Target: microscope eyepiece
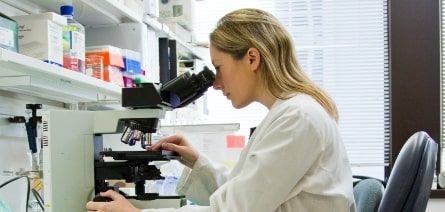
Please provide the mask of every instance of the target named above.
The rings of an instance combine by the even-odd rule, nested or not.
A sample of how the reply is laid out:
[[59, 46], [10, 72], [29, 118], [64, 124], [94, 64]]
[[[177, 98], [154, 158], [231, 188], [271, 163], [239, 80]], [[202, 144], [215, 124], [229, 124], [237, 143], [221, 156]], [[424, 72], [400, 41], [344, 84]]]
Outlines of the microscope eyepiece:
[[162, 98], [170, 103], [173, 108], [178, 108], [183, 107], [189, 104], [202, 96], [213, 83], [215, 79], [215, 75], [208, 67], [204, 67], [202, 71], [197, 74], [191, 74], [188, 72], [184, 73], [162, 86], [161, 91]]
[[215, 75], [207, 66], [202, 71], [196, 74], [192, 74], [188, 72], [182, 74], [163, 85], [154, 83], [147, 83], [134, 88], [123, 88], [122, 93], [122, 106], [125, 107], [134, 109], [141, 108], [169, 108], [171, 109], [184, 107], [202, 96], [213, 83], [215, 79]]

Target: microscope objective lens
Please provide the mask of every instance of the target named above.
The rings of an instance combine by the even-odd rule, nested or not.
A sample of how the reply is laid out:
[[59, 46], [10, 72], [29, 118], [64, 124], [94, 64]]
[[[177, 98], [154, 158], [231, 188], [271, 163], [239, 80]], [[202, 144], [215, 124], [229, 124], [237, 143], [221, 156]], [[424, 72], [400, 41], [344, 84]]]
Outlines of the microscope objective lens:
[[143, 133], [139, 130], [134, 130], [133, 137], [134, 140], [138, 140], [137, 141], [141, 139], [141, 134]]
[[128, 141], [131, 136], [133, 130], [128, 126], [126, 126], [123, 133], [121, 138], [121, 142], [126, 143], [124, 144], [128, 144]]
[[149, 133], [144, 133], [144, 139], [141, 140], [141, 146], [144, 150], [145, 149], [150, 146], [151, 146], [151, 134]]

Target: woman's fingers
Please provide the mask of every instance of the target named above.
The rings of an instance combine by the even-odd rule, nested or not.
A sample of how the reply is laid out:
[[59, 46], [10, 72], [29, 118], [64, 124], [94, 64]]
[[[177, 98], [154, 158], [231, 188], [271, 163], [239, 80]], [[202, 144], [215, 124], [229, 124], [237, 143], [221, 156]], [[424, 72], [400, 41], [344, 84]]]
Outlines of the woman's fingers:
[[117, 212], [124, 211], [132, 212], [141, 211], [135, 207], [122, 195], [112, 190], [108, 190], [108, 191], [100, 193], [100, 196], [105, 197], [112, 199], [112, 201], [106, 202], [97, 202], [91, 201], [87, 202], [86, 207], [88, 212], [93, 211], [113, 212]]
[[[162, 139], [158, 141], [158, 142], [154, 144], [150, 147], [147, 149], [150, 150], [155, 151], [164, 150], [164, 144], [167, 143], [173, 143], [178, 145], [182, 145], [180, 144], [184, 143], [183, 140], [184, 138], [181, 136], [177, 135], [173, 135]], [[170, 149], [165, 149], [165, 150], [169, 150]]]
[[175, 152], [181, 156], [179, 160], [179, 162], [180, 162], [189, 167], [192, 168], [194, 165], [199, 156], [199, 154], [188, 142], [182, 135], [174, 135], [162, 139], [147, 149], [153, 151], [165, 150]]
[[125, 199], [125, 197], [124, 197], [120, 194], [112, 190], [107, 190], [106, 192], [102, 192], [101, 191], [100, 196], [111, 198], [112, 200]]

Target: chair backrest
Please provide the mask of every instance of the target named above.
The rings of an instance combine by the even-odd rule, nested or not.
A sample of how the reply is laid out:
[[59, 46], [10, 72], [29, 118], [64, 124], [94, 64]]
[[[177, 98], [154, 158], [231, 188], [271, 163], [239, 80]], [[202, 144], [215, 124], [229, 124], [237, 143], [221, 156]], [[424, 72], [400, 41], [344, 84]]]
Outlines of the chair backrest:
[[364, 179], [357, 182], [354, 186], [353, 191], [356, 207], [357, 212], [376, 212], [378, 208], [382, 198], [384, 191], [384, 186], [381, 181], [373, 178], [367, 178], [369, 179]]
[[426, 210], [426, 206], [431, 192], [431, 188], [435, 169], [435, 165], [437, 157], [438, 145], [425, 131], [419, 131], [412, 135], [403, 146], [398, 155], [388, 179], [383, 197], [378, 210], [380, 212], [424, 211]]

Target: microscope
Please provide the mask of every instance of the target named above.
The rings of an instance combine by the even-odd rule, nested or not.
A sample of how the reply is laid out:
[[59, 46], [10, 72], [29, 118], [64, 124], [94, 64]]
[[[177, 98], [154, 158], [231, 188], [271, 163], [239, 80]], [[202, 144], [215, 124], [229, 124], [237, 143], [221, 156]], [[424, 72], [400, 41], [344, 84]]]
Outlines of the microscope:
[[[145, 149], [151, 145], [152, 140], [151, 135], [157, 131], [159, 117], [152, 118], [138, 118], [122, 119], [125, 125], [122, 133], [121, 142], [130, 145], [135, 145], [139, 142], [143, 151], [114, 151], [104, 148], [95, 148], [95, 188], [96, 192], [105, 191], [111, 188], [106, 181], [112, 179], [117, 180], [122, 179], [135, 184], [135, 196], [125, 196], [128, 198], [140, 200], [153, 200], [161, 197], [156, 193], [145, 193], [145, 180], [153, 180], [162, 179], [160, 170], [154, 165], [149, 163], [153, 161], [165, 161], [175, 158], [175, 153], [166, 151], [146, 151]], [[202, 96], [213, 83], [215, 74], [206, 67], [199, 74], [193, 75], [186, 73], [170, 81], [164, 85], [149, 83], [141, 84], [135, 88], [124, 88], [122, 91], [122, 106], [133, 110], [144, 109], [159, 109], [170, 110], [186, 106]], [[105, 156], [111, 157], [119, 162], [107, 162], [102, 158]], [[94, 143], [100, 145], [100, 141]]]
[[[201, 97], [213, 83], [216, 75], [205, 66], [202, 71], [196, 74], [184, 73], [164, 84], [154, 83], [142, 83], [133, 88], [122, 88], [121, 110], [94, 111], [48, 110], [42, 112], [43, 170], [45, 211], [84, 211], [86, 202], [92, 200], [94, 196], [101, 192], [111, 189], [118, 191], [128, 199], [137, 207], [145, 207], [146, 203], [156, 200], [177, 199], [182, 197], [176, 196], [161, 196], [157, 193], [145, 193], [145, 180], [152, 180], [163, 179], [160, 170], [151, 162], [175, 160], [177, 156], [174, 152], [162, 151], [149, 151], [145, 150], [152, 143], [152, 135], [158, 131], [159, 119], [164, 118], [166, 111], [186, 106]], [[104, 135], [122, 133], [120, 141], [123, 145], [135, 146], [140, 144], [140, 150], [132, 151], [115, 151], [107, 147]], [[128, 195], [108, 183], [111, 180], [123, 180], [127, 183], [134, 183], [134, 195]]]

